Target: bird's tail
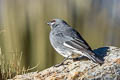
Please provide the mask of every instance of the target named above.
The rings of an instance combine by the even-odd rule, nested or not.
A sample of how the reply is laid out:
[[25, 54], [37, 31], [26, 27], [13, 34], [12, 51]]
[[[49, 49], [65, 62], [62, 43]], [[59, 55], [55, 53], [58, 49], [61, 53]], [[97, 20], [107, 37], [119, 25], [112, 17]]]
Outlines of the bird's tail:
[[[93, 55], [88, 55], [88, 58], [92, 60], [94, 62], [100, 64], [100, 65], [104, 63], [104, 61], [99, 59], [97, 56]], [[92, 51], [92, 53], [93, 53], [93, 52]], [[95, 54], [95, 53], [94, 52], [94, 54]]]
[[94, 62], [100, 64], [100, 65], [104, 63], [104, 61], [98, 58], [93, 51], [86, 51], [85, 54], [86, 52], [86, 57], [87, 57]]
[[100, 65], [104, 63], [104, 61], [98, 58], [93, 51], [89, 50], [91, 51], [87, 50], [84, 50], [84, 56], [85, 56], [94, 62], [100, 64]]
[[97, 63], [101, 64], [100, 65], [104, 63], [104, 62], [94, 55], [91, 55], [90, 59], [94, 62]]

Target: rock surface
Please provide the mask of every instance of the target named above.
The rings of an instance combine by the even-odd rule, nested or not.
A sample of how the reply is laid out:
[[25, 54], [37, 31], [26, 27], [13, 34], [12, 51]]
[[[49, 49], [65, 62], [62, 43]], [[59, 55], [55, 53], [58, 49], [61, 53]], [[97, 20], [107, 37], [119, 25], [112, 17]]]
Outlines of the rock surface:
[[93, 62], [89, 60], [77, 60], [79, 61], [68, 60], [63, 64], [66, 64], [58, 67], [55, 67], [53, 66], [40, 72], [33, 72], [22, 75], [18, 75], [16, 76], [12, 79], [9, 80], [120, 80], [120, 48], [114, 47], [110, 46], [112, 47], [105, 47], [99, 48], [94, 50], [95, 53], [100, 56], [100, 58], [104, 60], [104, 64], [100, 65]]

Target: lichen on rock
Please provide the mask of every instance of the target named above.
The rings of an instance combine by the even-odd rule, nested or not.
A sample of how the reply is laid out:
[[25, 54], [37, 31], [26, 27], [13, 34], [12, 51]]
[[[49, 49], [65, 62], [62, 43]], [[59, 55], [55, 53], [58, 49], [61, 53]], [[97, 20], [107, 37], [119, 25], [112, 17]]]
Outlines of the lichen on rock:
[[60, 67], [55, 67], [53, 66], [40, 72], [35, 72], [29, 73], [22, 75], [18, 75], [16, 76], [12, 79], [10, 80], [29, 80], [27, 79], [32, 80], [120, 80], [120, 48], [109, 46], [111, 47], [104, 47], [96, 49], [93, 51], [98, 55], [99, 55], [100, 58], [104, 60], [104, 64], [100, 65], [95, 63], [90, 60], [81, 60], [77, 61], [69, 60], [65, 61], [64, 65], [58, 66]]

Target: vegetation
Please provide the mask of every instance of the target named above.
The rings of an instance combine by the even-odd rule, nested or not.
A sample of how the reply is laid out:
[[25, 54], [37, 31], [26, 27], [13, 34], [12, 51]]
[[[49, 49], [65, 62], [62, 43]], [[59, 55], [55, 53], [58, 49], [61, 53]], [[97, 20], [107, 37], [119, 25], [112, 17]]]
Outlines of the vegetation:
[[7, 78], [12, 78], [14, 76], [19, 74], [23, 74], [27, 72], [27, 68], [26, 70], [24, 66], [21, 67], [22, 62], [20, 61], [22, 61], [21, 58], [22, 60], [22, 53], [20, 53], [21, 55], [19, 56], [18, 57], [18, 52], [10, 52], [15, 54], [13, 54], [11, 59], [7, 59], [6, 56], [8, 56], [3, 53], [2, 52], [0, 47], [0, 68], [1, 72], [0, 75], [1, 73], [1, 78], [4, 80], [9, 79]]

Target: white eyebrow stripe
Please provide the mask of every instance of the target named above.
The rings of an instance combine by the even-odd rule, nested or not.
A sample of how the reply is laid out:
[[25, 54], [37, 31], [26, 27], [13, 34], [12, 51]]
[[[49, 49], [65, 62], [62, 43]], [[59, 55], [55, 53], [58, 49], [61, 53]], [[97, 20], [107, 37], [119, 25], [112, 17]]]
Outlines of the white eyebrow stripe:
[[55, 22], [52, 22], [51, 25], [55, 24]]

